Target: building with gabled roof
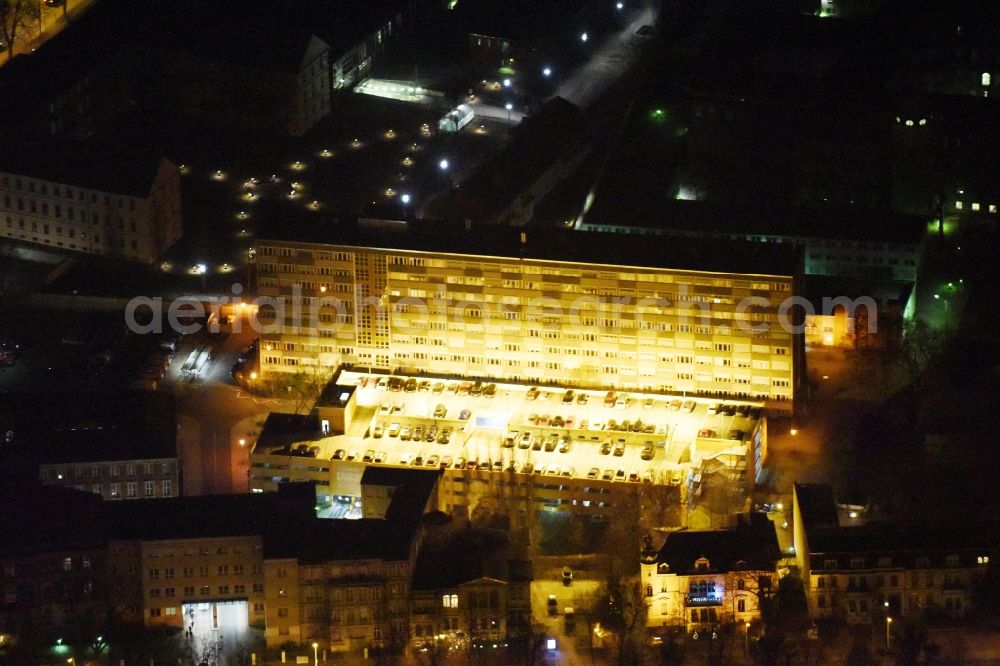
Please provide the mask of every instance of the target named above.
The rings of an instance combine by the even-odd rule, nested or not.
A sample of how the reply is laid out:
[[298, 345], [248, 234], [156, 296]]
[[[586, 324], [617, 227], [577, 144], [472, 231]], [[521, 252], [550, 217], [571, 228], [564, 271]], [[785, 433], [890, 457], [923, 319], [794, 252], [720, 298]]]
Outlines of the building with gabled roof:
[[962, 618], [973, 606], [976, 584], [991, 573], [988, 568], [1000, 549], [1000, 534], [994, 521], [967, 520], [944, 526], [874, 522], [865, 523], [858, 513], [844, 519], [857, 524], [841, 524], [832, 486], [825, 484], [795, 484], [793, 499], [793, 534], [796, 556], [806, 591], [811, 615], [817, 618], [836, 618], [853, 624], [884, 623], [889, 618]]
[[777, 564], [781, 555], [774, 526], [765, 514], [751, 513], [748, 519], [729, 529], [700, 531], [679, 531], [669, 533], [658, 551], [647, 536], [641, 555], [641, 584], [648, 609], [647, 626], [651, 632], [668, 627], [683, 627], [688, 633], [711, 630], [721, 624], [754, 622], [760, 619], [761, 599], [771, 594], [777, 578]]

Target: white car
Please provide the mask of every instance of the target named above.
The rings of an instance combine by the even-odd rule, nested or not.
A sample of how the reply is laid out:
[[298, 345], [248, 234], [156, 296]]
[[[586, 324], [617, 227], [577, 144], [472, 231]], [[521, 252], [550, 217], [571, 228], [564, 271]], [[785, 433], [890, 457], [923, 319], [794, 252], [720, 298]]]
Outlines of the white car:
[[409, 465], [413, 458], [413, 454], [406, 452], [401, 454], [400, 460], [400, 464], [405, 465]]
[[387, 435], [390, 437], [397, 437], [400, 432], [400, 424], [397, 422], [393, 422], [390, 426], [387, 431]]

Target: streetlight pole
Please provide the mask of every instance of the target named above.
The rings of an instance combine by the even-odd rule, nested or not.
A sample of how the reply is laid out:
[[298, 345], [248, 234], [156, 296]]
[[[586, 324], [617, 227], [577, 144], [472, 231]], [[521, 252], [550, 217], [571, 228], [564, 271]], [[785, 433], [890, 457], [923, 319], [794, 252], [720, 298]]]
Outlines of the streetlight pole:
[[314, 652], [314, 666], [318, 666], [318, 642], [313, 642], [312, 645]]
[[885, 627], [886, 631], [886, 650], [890, 649], [891, 641], [891, 635], [890, 630], [892, 621], [893, 621], [892, 617], [886, 616], [886, 623]]

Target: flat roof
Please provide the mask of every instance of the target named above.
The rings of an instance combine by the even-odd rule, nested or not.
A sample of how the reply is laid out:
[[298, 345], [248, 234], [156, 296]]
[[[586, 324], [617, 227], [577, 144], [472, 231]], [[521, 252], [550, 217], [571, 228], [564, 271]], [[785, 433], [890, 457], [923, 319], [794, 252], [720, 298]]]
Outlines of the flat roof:
[[171, 394], [151, 391], [113, 391], [57, 394], [41, 396], [33, 394], [10, 398], [8, 406], [16, 422], [14, 443], [2, 458], [11, 458], [34, 465], [173, 458], [177, 458], [175, 399]]
[[846, 239], [906, 243], [918, 243], [927, 231], [927, 218], [914, 215], [905, 215], [886, 210], [796, 208], [776, 205], [771, 207], [757, 205], [733, 206], [704, 201], [686, 200], [652, 196], [641, 199], [617, 192], [614, 188], [598, 189], [593, 207], [585, 217], [585, 224], [630, 227], [680, 233], [714, 234], [769, 235], [803, 238]]
[[556, 162], [570, 159], [582, 150], [589, 139], [589, 130], [580, 108], [560, 97], [555, 97], [544, 103], [539, 110], [512, 129], [513, 137], [498, 156], [482, 165], [456, 188], [430, 202], [424, 207], [425, 215], [432, 217], [487, 219], [500, 213], [519, 197]]
[[513, 40], [533, 40], [550, 38], [553, 31], [565, 26], [568, 19], [572, 19], [588, 4], [586, 0], [477, 0], [473, 2], [459, 2], [455, 8], [459, 22], [467, 32]]
[[321, 431], [318, 417], [311, 414], [305, 415], [276, 412], [269, 412], [257, 441], [262, 446], [287, 446], [294, 443], [321, 436]]
[[[478, 258], [496, 257], [623, 267], [637, 267], [669, 270], [779, 276], [790, 277], [801, 273], [802, 251], [788, 244], [686, 238], [652, 239], [617, 233], [583, 233], [559, 229], [525, 229], [497, 225], [425, 220], [414, 220], [391, 228], [353, 223], [332, 224], [320, 227], [314, 223], [298, 227], [288, 224], [263, 230], [259, 235], [258, 247], [269, 242], [314, 243], [364, 248], [474, 256]], [[526, 242], [521, 244], [522, 233]]]

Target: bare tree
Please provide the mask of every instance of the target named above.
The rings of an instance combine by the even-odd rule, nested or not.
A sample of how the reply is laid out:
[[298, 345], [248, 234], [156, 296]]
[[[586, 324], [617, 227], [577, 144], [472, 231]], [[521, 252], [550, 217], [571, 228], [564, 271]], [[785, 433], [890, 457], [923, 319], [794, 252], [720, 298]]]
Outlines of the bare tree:
[[[610, 577], [607, 583], [588, 601], [578, 611], [588, 624], [588, 634], [591, 638], [598, 633], [610, 650], [606, 660], [608, 664], [616, 664], [624, 666], [641, 662], [643, 641], [642, 636], [645, 629], [647, 610], [641, 584], [636, 577]], [[600, 632], [595, 631], [599, 624]]]
[[13, 58], [15, 42], [26, 41], [25, 31], [29, 31], [32, 21], [40, 21], [41, 10], [37, 0], [0, 0], [0, 37], [2, 37], [8, 53], [8, 59]]

